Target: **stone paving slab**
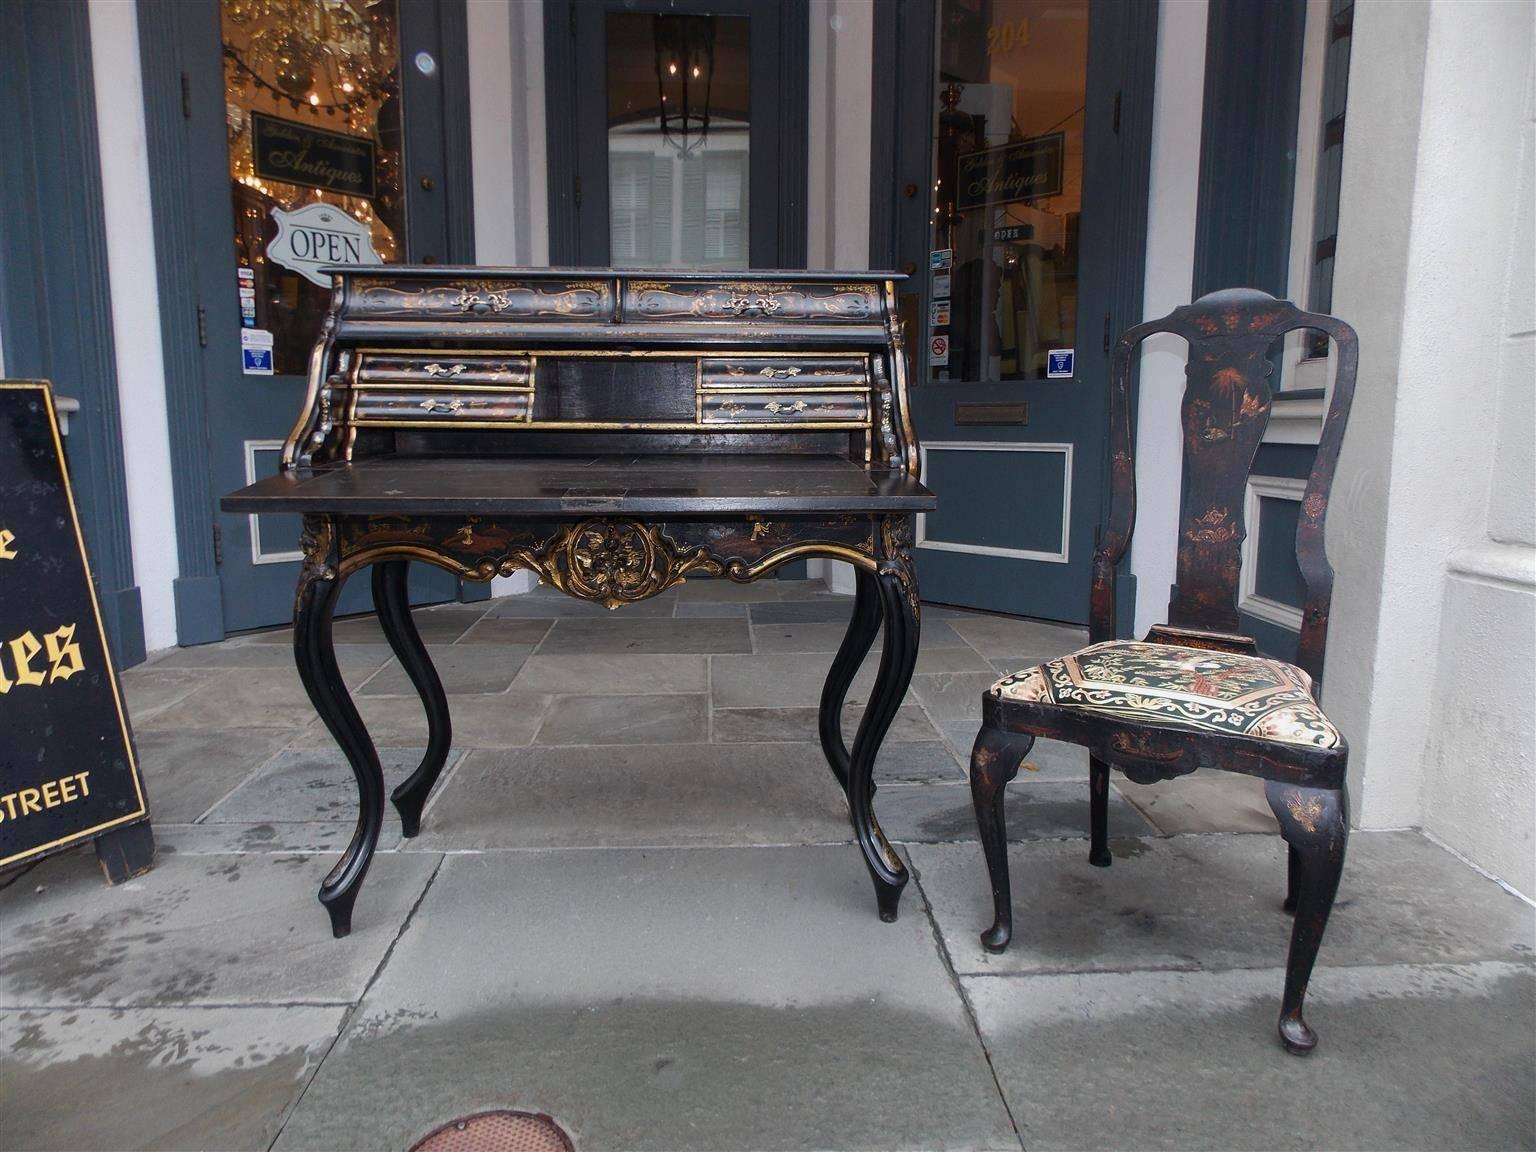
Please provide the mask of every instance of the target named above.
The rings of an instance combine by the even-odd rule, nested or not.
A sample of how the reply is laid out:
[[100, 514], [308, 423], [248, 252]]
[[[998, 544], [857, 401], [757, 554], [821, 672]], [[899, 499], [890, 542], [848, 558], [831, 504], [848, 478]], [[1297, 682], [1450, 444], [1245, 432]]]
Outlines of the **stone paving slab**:
[[553, 623], [553, 619], [497, 617], [486, 617], [475, 623], [453, 643], [457, 645], [484, 644], [515, 644], [536, 646], [548, 632]]
[[970, 720], [979, 728], [981, 713], [981, 697], [997, 679], [991, 672], [967, 672], [963, 673], [915, 674], [912, 679], [909, 695], [915, 697], [935, 720]]
[[639, 618], [618, 616], [610, 619], [560, 619], [538, 647], [541, 654], [580, 654], [637, 653], [658, 655], [712, 653], [748, 653], [752, 651], [750, 637], [744, 621], [721, 619], [704, 626], [685, 620]]
[[817, 746], [781, 744], [737, 745], [688, 745], [472, 751], [427, 811], [420, 836], [405, 844], [407, 851], [456, 851], [528, 848], [815, 843], [842, 842], [851, 838], [844, 798]]
[[[157, 858], [176, 853], [188, 855], [239, 855], [247, 853], [282, 855], [319, 855], [337, 859], [350, 841], [353, 829], [352, 821], [325, 820], [282, 823], [262, 822], [244, 823], [154, 824]], [[401, 839], [398, 823], [391, 806], [386, 808], [385, 821], [378, 848], [379, 852], [393, 851]]]
[[[234, 640], [227, 642], [172, 649], [155, 655], [144, 668], [158, 671], [209, 668], [275, 668], [296, 673], [295, 661], [291, 646]], [[338, 643], [335, 647], [338, 663], [346, 677], [362, 677], [382, 667], [392, 656], [392, 651], [385, 642], [360, 644]]]
[[975, 612], [946, 615], [945, 622], [985, 657], [1020, 660], [1019, 668], [1074, 651], [1087, 645], [1087, 630], [1082, 627], [1052, 624], [1047, 622]]
[[[804, 742], [818, 739], [819, 709], [814, 707], [717, 708], [713, 712], [713, 739], [717, 742]], [[881, 745], [910, 741], [934, 741], [938, 734], [921, 709], [915, 705], [905, 705], [899, 708]], [[863, 705], [851, 705], [844, 708], [842, 723], [845, 742], [851, 747], [864, 711]]]
[[487, 619], [504, 618], [565, 619], [627, 619], [671, 617], [676, 603], [676, 592], [668, 592], [644, 601], [625, 605], [615, 612], [600, 604], [575, 599], [552, 589], [538, 589], [525, 594], [499, 598], [490, 602]]
[[352, 936], [335, 941], [315, 894], [333, 859], [313, 856], [162, 854], [147, 874], [113, 888], [105, 885], [93, 858], [80, 852], [46, 860], [5, 892], [0, 904], [0, 1007], [149, 1006], [213, 1004], [340, 1003], [358, 999], [439, 860], [429, 855], [382, 854], [376, 858], [356, 909]]
[[895, 925], [877, 920], [868, 876], [857, 854], [842, 846], [826, 848], [491, 854], [449, 857], [346, 1035], [324, 1063], [278, 1141], [277, 1149], [402, 1148], [439, 1123], [480, 1108], [511, 1105], [547, 1111], [569, 1128], [582, 1152], [765, 1149], [1018, 1148], [1018, 1143], [956, 989], [937, 956], [930, 927], [912, 899]]
[[836, 624], [845, 631], [852, 614], [853, 597], [827, 594], [802, 599], [751, 604], [749, 613], [753, 625], [788, 624]]
[[[501, 693], [508, 689], [527, 658], [534, 650], [533, 645], [505, 643], [492, 646], [481, 644], [433, 645], [429, 654], [447, 693], [451, 695]], [[392, 661], [360, 688], [359, 695], [417, 696], [416, 690], [398, 661]]]
[[194, 688], [171, 703], [145, 714], [142, 698], [135, 698], [134, 685], [129, 688], [129, 703], [135, 729], [189, 731], [204, 729], [267, 728], [301, 728], [314, 720], [315, 712], [294, 668], [255, 668], [191, 673], [201, 680]]
[[[991, 898], [982, 857], [973, 845], [915, 845], [909, 849], [956, 970], [962, 973], [1040, 972], [1249, 967], [1283, 965], [1293, 921], [1282, 909], [1286, 872], [1285, 844], [1278, 836], [1209, 836], [1114, 840], [1115, 863], [1107, 869], [1089, 866], [1082, 842], [1017, 843], [1010, 849], [1015, 931], [1009, 951], [994, 957], [983, 950], [976, 935], [991, 923]], [[1536, 935], [1536, 910], [1476, 873], [1422, 836], [1411, 832], [1356, 832], [1351, 838], [1339, 893], [1318, 961], [1330, 965], [1533, 960]]]
[[1536, 971], [1525, 965], [1488, 962], [1448, 966], [1321, 968], [1314, 973], [1306, 1017], [1320, 1035], [1319, 1049], [1303, 1060], [1285, 1053], [1274, 1033], [1284, 972], [1277, 968], [1214, 972], [1146, 972], [1019, 977], [973, 977], [962, 980], [1001, 1083], [1030, 1152], [1054, 1149], [1528, 1149], [1536, 1146], [1536, 1053]]
[[1263, 780], [1236, 773], [1200, 771], [1185, 777], [1143, 785], [1128, 781], [1118, 771], [1114, 774], [1127, 800], [1146, 816], [1162, 833], [1169, 835], [1212, 832], [1247, 832], [1279, 834], [1279, 824], [1266, 798]]
[[[796, 622], [753, 624], [754, 650], [761, 653], [780, 652], [837, 652], [846, 636], [847, 619], [836, 622]], [[925, 624], [922, 629], [920, 649], [948, 650], [963, 649], [970, 651], [969, 646], [941, 620]], [[773, 606], [782, 610], [790, 608], [791, 603], [782, 602]], [[879, 638], [873, 651], [878, 652]]]
[[135, 732], [136, 751], [154, 823], [189, 823], [199, 818], [287, 744], [292, 732], [287, 729], [248, 728], [234, 731], [209, 729], [185, 732], [148, 730]]
[[651, 694], [677, 692], [705, 692], [709, 689], [708, 655], [672, 655], [661, 661], [650, 655], [614, 653], [598, 655], [576, 653], [555, 655], [535, 654], [524, 663], [514, 683], [516, 689], [550, 694]]
[[[455, 748], [523, 746], [532, 741], [552, 697], [513, 689], [500, 694], [458, 696], [451, 701], [451, 719]], [[424, 712], [418, 700], [407, 697], [358, 697], [354, 702], [377, 748], [425, 746], [428, 732]], [[335, 740], [310, 710], [309, 724], [295, 735], [291, 746], [307, 748], [336, 748]]]
[[[353, 772], [338, 748], [324, 749], [291, 749], [279, 753], [219, 803], [205, 816], [206, 823], [273, 824], [330, 821], [355, 822], [359, 809], [358, 793]], [[387, 748], [378, 753], [388, 791], [409, 776], [419, 764], [425, 749]], [[392, 806], [386, 805], [385, 830], [398, 831], [398, 818]], [[451, 752], [447, 772], [462, 753]]]
[[345, 1007], [291, 1007], [22, 1010], [0, 1011], [0, 1111], [5, 1129], [0, 1144], [9, 1149], [116, 1152], [123, 1149], [265, 1151], [280, 1132], [282, 1122], [340, 1029]]
[[189, 669], [160, 669], [153, 664], [126, 670], [120, 677], [125, 701], [136, 728], [144, 726], [145, 722], [157, 712], [184, 699], [199, 688], [223, 677], [223, 670]]
[[[832, 663], [833, 653], [777, 654], [759, 655], [719, 655], [711, 658], [711, 691], [715, 707], [742, 708], [818, 707], [827, 672]], [[845, 702], [856, 705], [867, 704], [877, 662], [868, 660], [855, 676]], [[908, 702], [917, 702], [909, 693]]]
[[557, 696], [551, 704], [534, 740], [537, 745], [585, 745], [689, 744], [707, 741], [709, 733], [709, 700], [705, 694]]
[[[891, 839], [914, 843], [975, 842], [979, 834], [968, 782], [956, 781], [935, 785], [919, 785], [881, 790], [876, 808], [883, 828]], [[1089, 798], [1087, 782], [1055, 781], [1008, 789], [1005, 802], [1005, 828], [1009, 841], [1052, 839], [1085, 839], [1089, 834]], [[1112, 786], [1108, 812], [1110, 835], [1123, 837], [1153, 835], [1157, 830]]]

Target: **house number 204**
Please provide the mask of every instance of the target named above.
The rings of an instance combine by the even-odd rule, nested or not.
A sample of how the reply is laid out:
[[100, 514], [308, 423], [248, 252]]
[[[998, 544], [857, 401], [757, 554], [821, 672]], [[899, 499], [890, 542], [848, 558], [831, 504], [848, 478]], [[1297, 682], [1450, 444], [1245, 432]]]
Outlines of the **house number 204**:
[[1012, 51], [1017, 48], [1026, 47], [1030, 41], [1029, 17], [1022, 17], [1016, 21], [992, 25], [987, 28], [987, 55]]

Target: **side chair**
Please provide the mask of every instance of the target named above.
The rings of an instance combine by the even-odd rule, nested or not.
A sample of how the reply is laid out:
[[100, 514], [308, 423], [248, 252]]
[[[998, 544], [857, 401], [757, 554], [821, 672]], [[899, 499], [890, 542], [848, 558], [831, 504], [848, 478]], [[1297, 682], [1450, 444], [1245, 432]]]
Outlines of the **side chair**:
[[[1110, 765], [1142, 785], [1210, 768], [1261, 777], [1288, 846], [1287, 910], [1295, 913], [1279, 1025], [1280, 1038], [1290, 1053], [1308, 1054], [1318, 1039], [1301, 1015], [1304, 996], [1340, 879], [1347, 838], [1346, 741], [1318, 705], [1332, 582], [1324, 547], [1324, 517], [1355, 383], [1359, 344], [1352, 328], [1333, 317], [1305, 312], [1257, 290], [1218, 291], [1126, 331], [1113, 350], [1110, 400], [1111, 492], [1109, 518], [1093, 557], [1089, 647], [1002, 678], [983, 696], [983, 723], [971, 756], [970, 784], [993, 893], [995, 920], [980, 940], [993, 953], [1006, 949], [1013, 931], [1003, 793], [1038, 736], [1085, 746], [1090, 750], [1090, 863], [1108, 867], [1107, 821]], [[1274, 401], [1268, 350], [1281, 335], [1297, 329], [1317, 329], [1332, 339], [1338, 352], [1335, 384], [1299, 514], [1295, 548], [1306, 591], [1296, 665], [1261, 657], [1254, 640], [1239, 633], [1238, 591], [1246, 486]], [[1183, 476], [1176, 569], [1166, 625], [1154, 626], [1142, 641], [1117, 639], [1115, 572], [1130, 542], [1136, 514], [1129, 389], [1133, 355], [1143, 339], [1164, 331], [1188, 341], [1187, 380], [1182, 404]]]

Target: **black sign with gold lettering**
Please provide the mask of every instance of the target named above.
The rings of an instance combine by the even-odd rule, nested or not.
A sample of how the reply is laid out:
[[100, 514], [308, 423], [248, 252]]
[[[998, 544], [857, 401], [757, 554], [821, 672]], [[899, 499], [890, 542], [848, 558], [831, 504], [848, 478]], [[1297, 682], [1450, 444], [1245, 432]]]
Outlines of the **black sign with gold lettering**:
[[327, 131], [299, 123], [252, 112], [250, 116], [253, 167], [256, 174], [267, 179], [370, 199], [375, 196], [375, 145], [371, 139]]
[[147, 807], [118, 683], [112, 666], [69, 485], [49, 386], [41, 381], [0, 381], [0, 868], [40, 856], [147, 818]]
[[963, 210], [984, 206], [1027, 201], [1058, 195], [1063, 191], [1064, 134], [1054, 133], [959, 156], [957, 160], [956, 207]]

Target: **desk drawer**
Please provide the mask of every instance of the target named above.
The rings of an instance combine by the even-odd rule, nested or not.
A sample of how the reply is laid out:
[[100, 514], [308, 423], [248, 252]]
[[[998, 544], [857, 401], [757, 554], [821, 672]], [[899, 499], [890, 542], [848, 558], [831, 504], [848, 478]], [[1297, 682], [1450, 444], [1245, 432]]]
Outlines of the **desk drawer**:
[[356, 391], [351, 413], [352, 421], [358, 425], [380, 424], [393, 425], [459, 425], [525, 423], [530, 419], [532, 392], [526, 390], [457, 388], [453, 389], [413, 390], [401, 388], [375, 389], [364, 387]]
[[753, 390], [738, 392], [711, 391], [700, 393], [700, 419], [703, 424], [761, 425], [844, 424], [851, 426], [866, 426], [869, 420], [869, 400], [867, 392], [849, 392], [806, 390], [784, 390], [774, 393]]
[[740, 356], [736, 357], [707, 357], [700, 360], [700, 386], [707, 390], [721, 389], [735, 391], [752, 388], [781, 389], [788, 387], [843, 388], [863, 389], [869, 386], [867, 358], [862, 356], [796, 356], [790, 357]]
[[356, 380], [361, 386], [452, 386], [467, 385], [526, 390], [533, 387], [535, 358], [530, 356], [516, 357], [474, 354], [399, 355], [363, 351], [359, 356]]

